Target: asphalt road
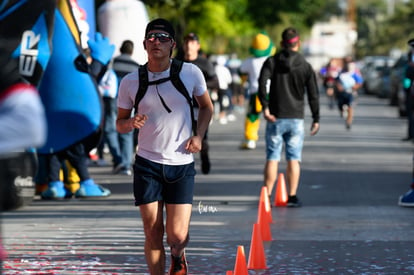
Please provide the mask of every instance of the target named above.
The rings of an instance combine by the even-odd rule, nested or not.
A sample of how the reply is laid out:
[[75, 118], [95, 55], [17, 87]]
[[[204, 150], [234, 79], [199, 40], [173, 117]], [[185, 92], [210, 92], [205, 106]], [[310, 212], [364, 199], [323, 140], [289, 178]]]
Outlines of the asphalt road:
[[[271, 241], [264, 242], [266, 270], [250, 270], [248, 274], [414, 274], [414, 209], [397, 206], [398, 197], [408, 190], [412, 176], [413, 144], [400, 141], [406, 134], [406, 120], [399, 118], [397, 110], [389, 106], [386, 100], [373, 97], [360, 96], [356, 108], [354, 125], [350, 131], [346, 130], [344, 122], [336, 110], [329, 110], [325, 98], [321, 99], [321, 129], [317, 136], [311, 137], [307, 134], [303, 156], [301, 180], [298, 195], [303, 202], [303, 207], [295, 209], [280, 207], [272, 207]], [[112, 195], [105, 199], [73, 199], [61, 201], [42, 201], [38, 197], [28, 206], [2, 215], [3, 241], [9, 255], [4, 264], [3, 274], [147, 274], [143, 251], [143, 234], [139, 211], [133, 206], [131, 177], [111, 174], [110, 167], [91, 167], [90, 171], [97, 182], [111, 189]], [[257, 222], [259, 198], [262, 184], [264, 159], [264, 122], [260, 131], [261, 137], [256, 150], [243, 151], [238, 148], [243, 136], [243, 116], [238, 114], [238, 120], [225, 125], [214, 122], [209, 132], [212, 164], [212, 172], [208, 175], [197, 174], [191, 230], [191, 238], [187, 251], [190, 274], [222, 274], [234, 269], [237, 247], [243, 245], [247, 262], [251, 248], [253, 224]], [[279, 173], [284, 171], [286, 162], [281, 162]], [[306, 127], [309, 134], [310, 121], [308, 112]], [[199, 169], [198, 155], [196, 161]]]

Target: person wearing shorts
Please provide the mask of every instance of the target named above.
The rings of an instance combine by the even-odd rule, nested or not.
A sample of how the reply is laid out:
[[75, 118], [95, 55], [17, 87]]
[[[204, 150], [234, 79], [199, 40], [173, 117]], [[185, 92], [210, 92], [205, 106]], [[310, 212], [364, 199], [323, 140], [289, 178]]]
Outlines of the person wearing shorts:
[[[304, 102], [306, 93], [313, 119], [310, 135], [315, 135], [319, 129], [319, 92], [315, 73], [312, 67], [298, 51], [300, 46], [299, 34], [296, 29], [290, 27], [283, 31], [281, 44], [282, 50], [273, 56], [269, 57], [264, 63], [259, 76], [259, 90], [258, 95], [263, 108], [264, 117], [267, 121], [266, 130], [266, 162], [264, 172], [264, 184], [268, 190], [268, 194], [271, 194], [277, 178], [279, 164], [281, 160], [283, 145], [285, 145], [285, 156], [287, 161], [286, 176], [289, 189], [287, 207], [301, 207], [301, 202], [296, 195], [299, 184], [301, 159], [305, 133], [304, 128]], [[268, 94], [266, 86], [270, 80], [270, 88]]]
[[335, 95], [336, 93], [338, 107], [341, 117], [344, 117], [344, 112], [346, 112], [345, 124], [346, 128], [350, 131], [354, 116], [354, 105], [353, 103], [358, 90], [362, 87], [363, 81], [364, 81], [359, 71], [356, 67], [355, 63], [351, 61], [347, 58], [344, 58], [343, 63], [344, 65], [342, 70], [339, 74], [335, 82]]
[[[150, 274], [165, 275], [165, 264], [164, 231], [170, 248], [171, 258], [171, 264], [168, 274], [179, 275], [188, 274], [188, 269], [185, 253], [185, 248], [189, 240], [189, 227], [192, 208], [195, 171], [193, 154], [201, 151], [203, 138], [206, 132], [213, 113], [213, 107], [203, 74], [196, 65], [189, 63], [183, 63], [179, 76], [191, 98], [196, 99], [199, 107], [196, 129], [193, 129], [193, 122], [191, 112], [192, 105], [187, 101], [186, 97], [177, 90], [169, 78], [172, 60], [171, 55], [176, 45], [174, 28], [166, 19], [158, 18], [148, 23], [145, 33], [144, 46], [148, 54], [148, 62], [143, 69], [147, 70], [148, 80], [155, 83], [148, 86], [147, 91], [139, 102], [135, 114], [131, 116], [138, 88], [140, 75], [137, 71], [127, 74], [122, 80], [119, 87], [118, 102], [117, 130], [121, 133], [126, 133], [138, 129], [138, 142], [134, 166], [134, 178], [133, 185], [134, 189], [135, 205], [139, 207], [144, 229], [145, 239], [144, 251]], [[164, 206], [166, 215], [166, 221], [164, 226]]]
[[304, 121], [300, 119], [279, 119], [274, 122], [268, 122], [266, 126], [266, 156], [268, 160], [273, 160], [280, 161], [281, 159], [283, 144], [285, 144], [285, 156], [286, 160], [301, 160], [303, 144], [304, 140]]

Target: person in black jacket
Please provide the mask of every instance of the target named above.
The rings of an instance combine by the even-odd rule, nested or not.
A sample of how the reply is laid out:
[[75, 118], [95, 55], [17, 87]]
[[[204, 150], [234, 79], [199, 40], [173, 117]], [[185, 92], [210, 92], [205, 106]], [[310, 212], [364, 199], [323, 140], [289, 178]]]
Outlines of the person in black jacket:
[[[210, 60], [201, 54], [201, 46], [199, 38], [195, 33], [188, 33], [184, 38], [184, 42], [183, 49], [184, 53], [183, 57], [178, 57], [176, 58], [187, 62], [192, 63], [198, 66], [203, 73], [210, 94], [216, 93], [219, 89], [219, 84], [218, 80], [214, 66]], [[208, 129], [205, 135], [203, 141], [202, 149], [200, 153], [201, 166], [201, 170], [203, 174], [209, 174], [210, 172], [211, 166], [209, 154]], [[198, 108], [196, 101], [194, 108]], [[214, 98], [215, 96], [210, 97]]]
[[[300, 173], [300, 164], [305, 131], [304, 130], [304, 99], [306, 93], [313, 118], [310, 135], [315, 135], [319, 129], [319, 92], [315, 73], [312, 67], [298, 51], [300, 46], [300, 40], [298, 31], [291, 26], [283, 31], [281, 44], [282, 50], [275, 55], [268, 58], [263, 65], [259, 79], [259, 98], [263, 108], [264, 117], [267, 121], [266, 130], [266, 162], [264, 172], [264, 183], [268, 189], [268, 193], [271, 194], [277, 176], [278, 166], [281, 156], [282, 148], [284, 142], [285, 146], [287, 165], [287, 180], [289, 187], [287, 207], [300, 207], [301, 203], [296, 195], [299, 183]], [[267, 94], [266, 85], [270, 79], [270, 87], [269, 94]]]

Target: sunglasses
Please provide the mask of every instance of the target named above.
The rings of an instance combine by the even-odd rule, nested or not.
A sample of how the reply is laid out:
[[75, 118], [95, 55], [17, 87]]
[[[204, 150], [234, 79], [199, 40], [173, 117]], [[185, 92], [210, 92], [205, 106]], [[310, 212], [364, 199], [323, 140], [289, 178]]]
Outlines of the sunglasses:
[[155, 42], [156, 38], [157, 39], [162, 43], [164, 43], [172, 41], [173, 39], [170, 35], [163, 33], [151, 33], [146, 36], [146, 40], [150, 42]]

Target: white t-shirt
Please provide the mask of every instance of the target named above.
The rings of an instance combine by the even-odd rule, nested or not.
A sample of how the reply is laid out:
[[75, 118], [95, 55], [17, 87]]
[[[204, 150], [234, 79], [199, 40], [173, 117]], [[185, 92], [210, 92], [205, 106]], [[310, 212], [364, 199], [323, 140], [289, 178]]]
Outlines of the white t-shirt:
[[[180, 92], [176, 90], [171, 81], [168, 81], [160, 84], [149, 86], [145, 95], [140, 102], [138, 108], [140, 114], [145, 114], [149, 117], [145, 124], [139, 131], [138, 139], [139, 143], [137, 154], [142, 157], [154, 162], [171, 165], [179, 165], [188, 164], [194, 161], [193, 155], [185, 150], [185, 144], [192, 135], [192, 123], [190, 110], [190, 106], [185, 98]], [[205, 80], [201, 71], [197, 66], [190, 63], [184, 63], [181, 71], [179, 75], [191, 97], [203, 95], [207, 88]], [[120, 84], [118, 96], [118, 107], [124, 109], [133, 109], [139, 81], [138, 72], [136, 71], [125, 76], [122, 80]], [[170, 69], [157, 73], [148, 72], [149, 81], [153, 81], [159, 79], [169, 77]], [[170, 110], [169, 114], [161, 101], [160, 96], [164, 101]]]
[[232, 76], [230, 71], [226, 66], [222, 65], [216, 65], [215, 67], [216, 73], [218, 80], [219, 84], [219, 88], [222, 90], [227, 90], [229, 86], [232, 82]]
[[248, 74], [249, 90], [248, 88], [249, 94], [253, 94], [258, 92], [258, 77], [259, 79], [261, 69], [268, 56], [263, 56], [265, 57], [254, 57], [248, 58], [242, 62], [242, 63], [239, 70], [244, 74]]
[[353, 76], [351, 72], [344, 72], [339, 75], [339, 77], [340, 81], [344, 89], [347, 93], [352, 93], [353, 91], [353, 87], [356, 83], [355, 78], [354, 80]]

